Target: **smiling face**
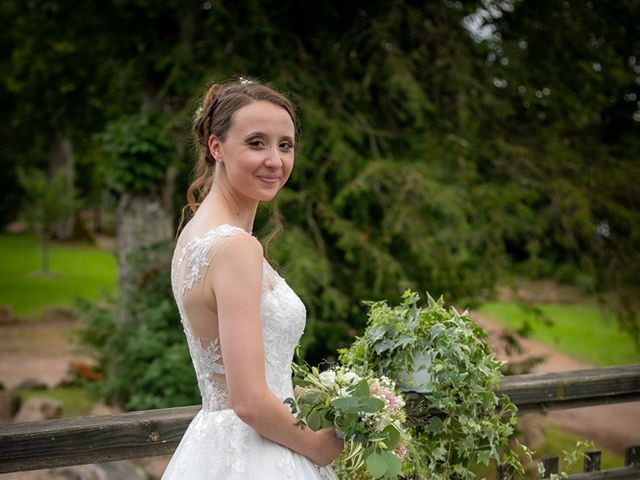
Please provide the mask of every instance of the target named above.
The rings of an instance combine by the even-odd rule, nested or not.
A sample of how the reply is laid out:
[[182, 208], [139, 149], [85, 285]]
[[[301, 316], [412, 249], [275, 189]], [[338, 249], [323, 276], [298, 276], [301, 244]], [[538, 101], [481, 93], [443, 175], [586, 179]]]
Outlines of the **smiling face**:
[[240, 108], [233, 114], [230, 127], [222, 140], [214, 136], [209, 137], [209, 150], [217, 162], [216, 173], [216, 180], [220, 182], [234, 194], [246, 200], [265, 201], [272, 200], [289, 178], [294, 161], [295, 126], [286, 109], [267, 101], [255, 101]]

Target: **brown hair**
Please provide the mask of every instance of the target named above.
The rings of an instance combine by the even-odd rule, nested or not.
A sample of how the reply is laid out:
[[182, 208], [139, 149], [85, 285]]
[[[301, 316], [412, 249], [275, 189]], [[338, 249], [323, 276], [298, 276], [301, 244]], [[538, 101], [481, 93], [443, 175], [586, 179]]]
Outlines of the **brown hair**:
[[[187, 193], [187, 204], [182, 210], [180, 223], [178, 228], [179, 232], [185, 220], [185, 209], [190, 209], [192, 215], [196, 211], [204, 197], [209, 193], [211, 186], [216, 163], [209, 150], [208, 143], [209, 136], [213, 135], [223, 141], [231, 125], [232, 117], [235, 112], [246, 105], [256, 101], [267, 101], [285, 109], [290, 116], [297, 131], [297, 121], [293, 104], [283, 95], [268, 86], [261, 83], [240, 78], [240, 80], [222, 84], [213, 84], [208, 87], [195, 116], [192, 127], [198, 157], [194, 173], [195, 178], [188, 188]], [[273, 220], [276, 226], [266, 241], [267, 245], [282, 228], [279, 213], [275, 206]]]

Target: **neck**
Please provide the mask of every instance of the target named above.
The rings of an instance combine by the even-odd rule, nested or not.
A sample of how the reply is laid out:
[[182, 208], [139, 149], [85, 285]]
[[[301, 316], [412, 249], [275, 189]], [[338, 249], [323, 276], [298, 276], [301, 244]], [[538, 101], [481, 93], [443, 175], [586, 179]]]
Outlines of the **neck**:
[[220, 219], [220, 223], [226, 223], [240, 227], [244, 229], [248, 232], [252, 232], [254, 222], [259, 202], [240, 197], [232, 191], [222, 182], [214, 182], [211, 189], [200, 206], [206, 208], [208, 216]]

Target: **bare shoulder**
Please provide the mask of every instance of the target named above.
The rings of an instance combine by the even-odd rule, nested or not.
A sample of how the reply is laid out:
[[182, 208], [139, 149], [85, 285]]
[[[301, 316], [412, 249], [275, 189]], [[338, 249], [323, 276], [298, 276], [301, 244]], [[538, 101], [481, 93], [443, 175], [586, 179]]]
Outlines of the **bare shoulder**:
[[216, 254], [215, 260], [218, 271], [226, 276], [230, 274], [234, 276], [238, 274], [255, 272], [256, 270], [261, 271], [263, 259], [263, 248], [259, 240], [250, 234], [245, 232], [237, 232], [226, 239]]

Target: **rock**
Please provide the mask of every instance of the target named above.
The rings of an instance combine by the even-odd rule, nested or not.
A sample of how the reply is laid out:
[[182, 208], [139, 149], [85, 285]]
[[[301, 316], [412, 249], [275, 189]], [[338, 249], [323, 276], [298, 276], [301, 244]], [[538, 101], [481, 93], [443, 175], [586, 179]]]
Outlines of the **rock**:
[[0, 325], [12, 325], [18, 323], [18, 320], [13, 309], [10, 305], [0, 304]]
[[48, 389], [48, 385], [41, 380], [32, 378], [27, 378], [20, 382], [16, 387], [18, 389], [43, 390]]
[[51, 469], [46, 473], [50, 476], [40, 477], [44, 480], [144, 480], [150, 479], [144, 470], [130, 461], [126, 460], [124, 461], [66, 467]]
[[166, 468], [170, 460], [171, 460], [172, 454], [166, 455], [151, 457], [142, 458], [131, 460], [136, 464], [144, 469], [150, 479], [160, 479]]
[[63, 409], [63, 405], [61, 401], [47, 397], [32, 397], [25, 403], [14, 418], [14, 422], [25, 422], [45, 420], [59, 418], [61, 417]]
[[77, 317], [73, 310], [67, 308], [59, 307], [48, 307], [42, 316], [42, 320], [46, 323], [63, 322], [74, 322], [77, 318]]
[[129, 460], [99, 464], [93, 464], [55, 468], [33, 471], [11, 473], [0, 475], [0, 478], [8, 480], [149, 480], [155, 477], [149, 477], [143, 469]]
[[12, 390], [0, 390], [0, 423], [6, 423], [10, 422], [19, 410], [21, 402], [19, 396]]

